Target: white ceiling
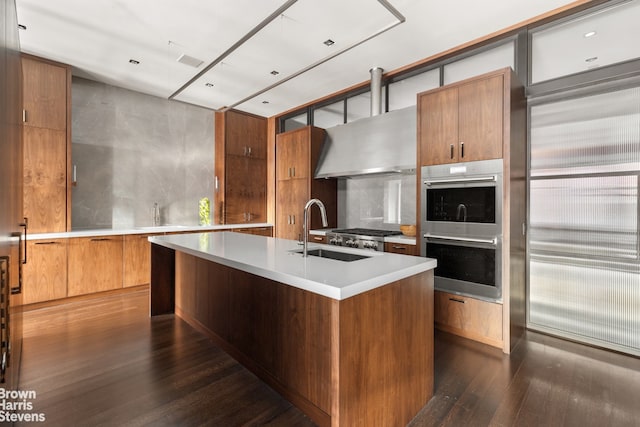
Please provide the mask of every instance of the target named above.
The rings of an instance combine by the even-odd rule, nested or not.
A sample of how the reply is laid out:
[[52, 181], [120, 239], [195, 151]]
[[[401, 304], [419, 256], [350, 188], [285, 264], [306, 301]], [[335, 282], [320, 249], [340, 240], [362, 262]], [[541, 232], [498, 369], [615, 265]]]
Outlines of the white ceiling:
[[[271, 116], [369, 79], [369, 69], [375, 66], [393, 70], [570, 3], [565, 0], [460, 0], [453, 2], [429, 0], [388, 0], [389, 9], [379, 0], [180, 0], [16, 0], [19, 23], [28, 28], [20, 33], [21, 51], [72, 65], [76, 75], [165, 98], [175, 95], [175, 99], [214, 109], [230, 106], [264, 116]], [[176, 61], [183, 53], [204, 62], [196, 68]], [[218, 61], [211, 69], [179, 93], [180, 89], [214, 61]], [[328, 38], [336, 43], [328, 47], [323, 42]], [[138, 65], [130, 64], [129, 59], [140, 61]], [[401, 18], [392, 13], [394, 8]]]

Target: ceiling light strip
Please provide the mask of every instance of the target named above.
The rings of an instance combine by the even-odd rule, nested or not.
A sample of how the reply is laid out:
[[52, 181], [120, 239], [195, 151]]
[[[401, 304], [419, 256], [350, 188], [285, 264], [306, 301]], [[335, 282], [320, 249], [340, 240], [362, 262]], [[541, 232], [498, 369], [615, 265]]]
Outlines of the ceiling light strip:
[[191, 85], [203, 75], [232, 53], [256, 34], [275, 19], [282, 15], [289, 8], [299, 0], [289, 0], [266, 18], [223, 53], [172, 94], [170, 95], [168, 99], [173, 99]]
[[397, 20], [397, 21], [382, 28], [371, 35], [340, 50], [286, 77], [282, 78], [275, 83], [257, 92], [252, 94], [233, 104], [219, 109], [219, 111], [226, 111], [235, 107], [266, 92], [296, 77], [309, 71], [314, 68], [362, 44], [368, 41], [406, 21], [406, 18], [389, 3], [385, 0], [379, 0], [377, 1], [390, 12]]

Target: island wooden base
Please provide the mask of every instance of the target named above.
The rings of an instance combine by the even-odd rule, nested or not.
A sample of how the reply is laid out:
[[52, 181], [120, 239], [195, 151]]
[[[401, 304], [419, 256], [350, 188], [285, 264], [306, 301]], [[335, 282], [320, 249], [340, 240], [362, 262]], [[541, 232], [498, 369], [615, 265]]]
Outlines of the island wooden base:
[[[294, 404], [321, 426], [405, 426], [429, 400], [433, 393], [433, 270], [428, 271], [343, 300], [336, 300], [234, 269], [180, 252], [175, 252], [175, 264], [160, 261], [167, 253], [153, 245], [152, 256], [157, 253], [156, 268], [166, 264], [168, 270], [175, 268], [175, 312], [194, 327], [207, 335], [230, 354]], [[163, 296], [160, 301], [151, 297], [152, 304], [156, 303], [163, 309], [151, 313], [164, 312], [171, 303], [166, 301], [168, 281], [159, 281], [156, 288], [153, 276], [151, 290]]]

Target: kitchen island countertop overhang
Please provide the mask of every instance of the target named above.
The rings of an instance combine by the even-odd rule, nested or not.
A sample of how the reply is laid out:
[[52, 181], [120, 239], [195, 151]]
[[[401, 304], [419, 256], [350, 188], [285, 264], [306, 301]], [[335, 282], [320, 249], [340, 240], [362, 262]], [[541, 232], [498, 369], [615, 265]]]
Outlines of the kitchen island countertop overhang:
[[338, 300], [345, 299], [376, 288], [435, 268], [438, 263], [435, 259], [363, 250], [341, 248], [327, 245], [311, 244], [309, 249], [320, 248], [340, 252], [364, 255], [369, 258], [348, 262], [311, 256], [302, 257], [302, 247], [296, 241], [283, 239], [227, 232], [216, 233], [199, 233], [180, 235], [149, 237], [150, 242], [162, 246], [282, 283]]

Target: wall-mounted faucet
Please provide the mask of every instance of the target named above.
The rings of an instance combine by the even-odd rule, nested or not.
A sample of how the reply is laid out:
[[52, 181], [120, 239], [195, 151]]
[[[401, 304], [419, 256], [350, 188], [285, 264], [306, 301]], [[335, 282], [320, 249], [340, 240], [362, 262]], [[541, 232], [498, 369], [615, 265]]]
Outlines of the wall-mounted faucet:
[[308, 210], [313, 204], [317, 204], [320, 210], [322, 217], [322, 223], [324, 228], [328, 226], [326, 211], [324, 204], [318, 199], [315, 198], [308, 201], [304, 207], [303, 224], [303, 257], [307, 257], [308, 233]]
[[467, 209], [465, 205], [463, 204], [459, 204], [457, 208], [456, 219], [457, 221], [461, 221], [461, 217], [462, 218], [462, 222], [466, 222], [467, 218]]

